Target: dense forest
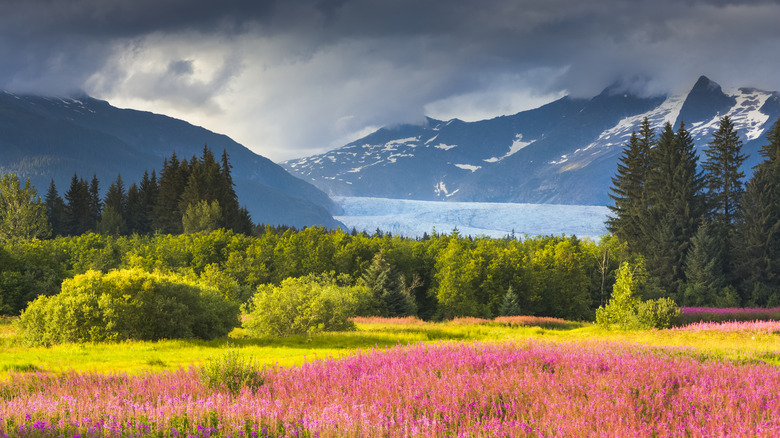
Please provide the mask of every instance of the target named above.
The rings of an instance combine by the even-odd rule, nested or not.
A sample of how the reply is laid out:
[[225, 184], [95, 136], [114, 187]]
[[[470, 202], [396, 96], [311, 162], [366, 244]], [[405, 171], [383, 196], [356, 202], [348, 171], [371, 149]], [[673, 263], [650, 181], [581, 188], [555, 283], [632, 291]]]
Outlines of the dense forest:
[[165, 161], [159, 177], [149, 172], [126, 190], [119, 175], [101, 200], [96, 179], [89, 183], [75, 175], [63, 201], [52, 184], [44, 201], [29, 184], [22, 185], [14, 176], [4, 175], [0, 189], [0, 314], [19, 315], [35, 297], [59, 294], [63, 281], [86, 273], [125, 270], [171, 275], [216, 289], [225, 300], [236, 304], [272, 305], [256, 296], [260, 291], [270, 298], [288, 279], [309, 278], [289, 285], [292, 290], [303, 290], [317, 284], [360, 289], [375, 297], [361, 313], [389, 316], [417, 315], [427, 320], [465, 316], [489, 317], [521, 314], [593, 321], [597, 309], [609, 303], [617, 276], [622, 290], [644, 300], [674, 299], [678, 304], [722, 306], [780, 305], [780, 202], [780, 121], [769, 134], [763, 161], [743, 186], [741, 143], [728, 118], [724, 118], [706, 152], [707, 160], [699, 166], [690, 136], [683, 125], [675, 132], [669, 124], [657, 138], [646, 120], [627, 144], [618, 166], [611, 195], [615, 201], [608, 227], [612, 233], [595, 242], [571, 236], [508, 236], [504, 239], [464, 236], [457, 231], [427, 235], [419, 239], [318, 227], [301, 229], [253, 224], [233, 193], [227, 154], [219, 164], [206, 147], [201, 158], [179, 161], [176, 155]]
[[746, 184], [741, 166], [747, 157], [741, 152], [742, 143], [730, 119], [724, 116], [705, 151], [706, 160], [700, 166], [692, 139], [683, 123], [675, 132], [669, 123], [657, 137], [645, 118], [638, 133], [633, 134], [619, 162], [611, 193], [615, 205], [610, 207], [614, 215], [608, 222], [609, 231], [628, 246], [629, 250], [644, 257], [649, 275], [666, 294], [682, 305], [727, 307], [745, 305], [780, 306], [780, 119], [767, 134], [767, 143], [760, 152], [763, 158]]

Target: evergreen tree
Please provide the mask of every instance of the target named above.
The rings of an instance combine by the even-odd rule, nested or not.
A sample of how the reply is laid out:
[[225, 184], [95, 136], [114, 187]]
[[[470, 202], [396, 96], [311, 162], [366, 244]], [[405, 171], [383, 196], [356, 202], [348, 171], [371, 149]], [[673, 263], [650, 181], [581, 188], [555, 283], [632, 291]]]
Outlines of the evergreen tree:
[[718, 131], [713, 134], [713, 138], [705, 152], [707, 160], [703, 165], [705, 172], [707, 191], [707, 200], [709, 211], [712, 221], [720, 227], [727, 229], [732, 229], [736, 215], [740, 207], [740, 199], [743, 192], [742, 179], [745, 173], [740, 170], [746, 156], [741, 153], [742, 143], [729, 117], [725, 116], [721, 119]]
[[124, 217], [127, 204], [127, 196], [121, 174], [118, 174], [117, 179], [110, 185], [105, 197], [103, 205], [105, 207], [110, 206], [119, 214]]
[[133, 182], [127, 192], [127, 198], [125, 213], [125, 218], [128, 234], [139, 233], [145, 233], [143, 224], [145, 213], [142, 195], [137, 183]]
[[385, 258], [383, 253], [381, 252], [376, 254], [371, 264], [362, 277], [363, 282], [371, 292], [374, 298], [374, 307], [373, 312], [381, 316], [392, 317], [401, 317], [414, 315], [416, 312], [416, 306], [413, 299], [408, 290], [404, 288], [399, 276]]
[[708, 228], [708, 232], [713, 234], [713, 238], [722, 243], [718, 247], [709, 249], [718, 251], [709, 255], [715, 265], [714, 268], [721, 272], [723, 276], [723, 280], [729, 284], [733, 283], [732, 262], [734, 254], [733, 246], [735, 242], [736, 217], [741, 207], [740, 204], [743, 192], [742, 180], [744, 173], [739, 169], [746, 158], [741, 152], [742, 143], [729, 117], [725, 116], [721, 119], [719, 129], [713, 134], [713, 138], [706, 151], [707, 160], [704, 164], [707, 191], [706, 196], [709, 219], [714, 226]]
[[66, 206], [63, 199], [59, 195], [53, 179], [52, 179], [44, 201], [46, 208], [47, 216], [52, 229], [52, 236], [61, 236], [67, 234], [66, 225]]
[[247, 225], [249, 225], [250, 231], [252, 224], [250, 219], [247, 224], [248, 211], [245, 213], [241, 210], [247, 210], [239, 206], [238, 197], [234, 189], [234, 184], [231, 173], [232, 165], [230, 164], [227, 152], [223, 150], [220, 166], [220, 174], [221, 178], [219, 190], [219, 197], [220, 203], [223, 207], [225, 223], [226, 228], [232, 229], [237, 232], [247, 233]]
[[[104, 200], [103, 215], [105, 217], [107, 209], [111, 211], [110, 223], [102, 224], [99, 228], [99, 232], [119, 235], [127, 233], [127, 219], [126, 215], [127, 205], [127, 196], [120, 173], [117, 178], [109, 187]], [[102, 221], [107, 218], [101, 218], [101, 223]]]
[[671, 124], [667, 123], [651, 155], [652, 168], [648, 175], [647, 188], [647, 197], [649, 204], [648, 222], [644, 224], [648, 240], [645, 252], [649, 272], [660, 281], [661, 286], [671, 295], [678, 292], [685, 279], [684, 273], [685, 259], [689, 249], [691, 240], [702, 222], [705, 214], [705, 205], [703, 191], [704, 183], [703, 176], [697, 171], [697, 158], [691, 136], [682, 123], [676, 134], [672, 129]]
[[210, 203], [213, 201], [221, 201], [220, 196], [223, 184], [223, 179], [220, 173], [220, 166], [216, 161], [210, 149], [206, 145], [204, 147], [201, 159], [193, 158], [190, 163], [191, 169], [186, 186], [181, 196], [179, 203], [179, 209], [183, 212], [191, 205], [204, 201]]
[[69, 188], [64, 197], [67, 202], [66, 215], [66, 231], [68, 235], [80, 235], [94, 229], [93, 210], [94, 203], [91, 200], [89, 186], [85, 180], [74, 174]]
[[159, 191], [159, 187], [157, 181], [156, 173], [153, 169], [151, 176], [145, 171], [139, 186], [142, 209], [139, 218], [138, 233], [151, 233], [154, 229], [152, 225], [154, 221], [154, 211]]
[[615, 217], [608, 217], [607, 228], [622, 241], [628, 243], [633, 250], [643, 252], [647, 239], [644, 234], [643, 224], [647, 221], [648, 208], [645, 190], [645, 185], [651, 165], [650, 154], [654, 141], [654, 133], [646, 116], [641, 125], [640, 136], [633, 132], [618, 165], [617, 175], [612, 178], [613, 186], [609, 195], [616, 205], [609, 207]]
[[518, 299], [511, 286], [507, 290], [503, 298], [502, 303], [499, 309], [499, 316], [517, 316], [522, 314]]
[[99, 181], [95, 173], [93, 174], [93, 178], [90, 183], [89, 188], [89, 200], [90, 218], [89, 229], [94, 230], [100, 218], [102, 210], [102, 204], [100, 198]]
[[182, 233], [182, 220], [183, 212], [179, 209], [180, 201], [188, 182], [190, 171], [189, 165], [186, 160], [179, 161], [174, 151], [170, 160], [165, 160], [159, 179], [159, 189], [154, 209], [153, 228], [163, 233], [178, 234]]
[[735, 289], [728, 284], [727, 276], [722, 267], [722, 255], [727, 244], [715, 231], [718, 225], [711, 223], [704, 223], [692, 240], [690, 253], [686, 260], [686, 276], [687, 282], [680, 301], [682, 305], [698, 307], [737, 307], [740, 303]]
[[767, 135], [768, 144], [764, 146], [760, 152], [764, 160], [755, 167], [754, 172], [746, 186], [744, 195], [741, 202], [742, 214], [737, 225], [737, 233], [739, 245], [735, 248], [736, 256], [735, 268], [741, 281], [738, 289], [744, 304], [767, 305], [780, 305], [780, 118]]

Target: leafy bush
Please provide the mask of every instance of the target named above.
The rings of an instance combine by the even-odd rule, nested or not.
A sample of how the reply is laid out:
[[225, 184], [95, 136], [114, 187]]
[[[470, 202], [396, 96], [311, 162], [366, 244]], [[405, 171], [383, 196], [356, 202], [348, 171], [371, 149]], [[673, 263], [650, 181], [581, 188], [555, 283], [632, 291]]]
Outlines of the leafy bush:
[[253, 392], [260, 388], [265, 382], [265, 371], [257, 365], [252, 358], [244, 358], [236, 350], [230, 349], [219, 357], [211, 360], [206, 363], [201, 370], [201, 377], [203, 381], [208, 387], [219, 390], [224, 390], [232, 394], [239, 394], [242, 388], [247, 388]]
[[286, 279], [279, 286], [269, 285], [261, 285], [246, 307], [249, 314], [243, 325], [251, 334], [281, 336], [310, 334], [322, 331], [333, 331], [354, 330], [354, 324], [349, 318], [357, 315], [359, 311], [372, 298], [366, 287], [341, 285], [330, 275], [309, 275], [304, 277]]
[[680, 310], [670, 298], [661, 298], [653, 300], [643, 301], [634, 295], [636, 289], [642, 286], [634, 278], [644, 278], [642, 265], [637, 266], [638, 276], [633, 273], [628, 263], [623, 263], [618, 271], [613, 291], [612, 298], [607, 305], [596, 310], [596, 320], [597, 324], [607, 328], [616, 327], [626, 330], [630, 329], [665, 328], [672, 326], [680, 314]]
[[217, 291], [186, 280], [178, 276], [144, 272], [140, 270], [123, 270], [106, 273], [91, 271], [64, 281], [60, 294], [49, 297], [39, 297], [22, 313], [19, 323], [25, 343], [36, 345], [64, 342], [84, 342], [117, 341], [130, 339], [151, 340], [194, 337], [208, 339], [224, 336], [238, 324], [239, 305], [224, 299]]

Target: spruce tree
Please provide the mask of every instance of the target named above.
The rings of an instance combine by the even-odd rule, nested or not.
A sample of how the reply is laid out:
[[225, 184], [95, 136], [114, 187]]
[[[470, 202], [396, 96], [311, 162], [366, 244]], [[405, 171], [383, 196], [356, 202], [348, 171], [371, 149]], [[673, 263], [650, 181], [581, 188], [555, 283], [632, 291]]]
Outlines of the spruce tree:
[[103, 205], [106, 207], [110, 206], [119, 214], [124, 217], [127, 204], [127, 196], [121, 174], [118, 174], [117, 179], [110, 185], [105, 197]]
[[616, 205], [609, 207], [615, 217], [608, 217], [607, 226], [608, 230], [622, 241], [628, 243], [633, 250], [643, 253], [646, 240], [643, 230], [643, 225], [647, 220], [648, 208], [645, 190], [645, 186], [649, 170], [651, 165], [650, 156], [651, 149], [654, 143], [654, 133], [650, 126], [647, 117], [642, 121], [640, 136], [633, 132], [623, 154], [620, 159], [616, 176], [612, 178], [613, 186], [609, 195]]
[[740, 199], [743, 192], [742, 178], [744, 177], [741, 167], [747, 157], [741, 153], [742, 143], [734, 126], [729, 117], [725, 116], [721, 119], [718, 131], [713, 134], [713, 138], [705, 152], [707, 160], [703, 165], [706, 180], [708, 209], [713, 222], [720, 227], [728, 229], [733, 228], [736, 214], [740, 207]]
[[67, 234], [66, 225], [66, 206], [63, 199], [59, 195], [53, 179], [52, 179], [44, 201], [47, 215], [52, 231], [52, 236], [62, 236]]
[[518, 299], [511, 286], [510, 286], [504, 295], [499, 311], [499, 316], [517, 316], [522, 314], [522, 313]]
[[705, 205], [703, 192], [704, 182], [702, 174], [697, 171], [697, 158], [691, 136], [682, 123], [676, 134], [672, 129], [671, 124], [667, 123], [651, 155], [652, 168], [648, 175], [647, 186], [647, 197], [649, 204], [648, 222], [644, 226], [648, 241], [645, 253], [649, 273], [660, 281], [661, 285], [670, 296], [678, 292], [685, 279], [684, 270], [686, 257], [692, 239], [703, 220], [705, 212]]
[[121, 235], [127, 233], [127, 196], [120, 173], [117, 178], [110, 186], [107, 192], [104, 200], [103, 213], [98, 224], [98, 232], [105, 234]]
[[381, 252], [374, 257], [371, 264], [361, 278], [363, 282], [371, 292], [374, 298], [374, 307], [373, 312], [381, 316], [390, 317], [401, 317], [414, 315], [416, 312], [416, 306], [414, 300], [409, 291], [404, 288], [399, 276], [385, 258], [383, 253]]
[[69, 235], [79, 235], [95, 229], [93, 218], [93, 208], [94, 203], [91, 200], [90, 192], [88, 183], [83, 179], [74, 174], [69, 188], [64, 197], [67, 202], [66, 211], [66, 233]]
[[159, 189], [154, 209], [153, 228], [163, 233], [178, 234], [182, 233], [182, 220], [183, 212], [179, 209], [180, 201], [188, 182], [190, 171], [189, 165], [186, 160], [179, 161], [174, 151], [170, 160], [165, 160], [159, 179]]
[[89, 197], [90, 219], [89, 229], [94, 230], [100, 218], [102, 211], [102, 204], [100, 198], [99, 181], [95, 173], [89, 185]]
[[127, 199], [125, 211], [126, 230], [128, 234], [139, 233], [137, 234], [144, 233], [143, 228], [143, 223], [145, 214], [142, 195], [138, 185], [134, 182], [133, 182], [127, 192]]
[[157, 181], [156, 173], [153, 169], [151, 176], [145, 171], [139, 187], [142, 207], [142, 211], [139, 218], [139, 233], [151, 233], [154, 229], [152, 225], [154, 221], [154, 210], [159, 191], [159, 187]]
[[740, 303], [735, 290], [729, 283], [722, 266], [722, 255], [727, 242], [723, 241], [716, 231], [717, 227], [714, 223], [704, 223], [692, 240], [690, 252], [686, 260], [686, 283], [683, 294], [679, 303], [686, 306], [727, 307], [737, 307]]
[[738, 289], [744, 305], [780, 305], [780, 118], [767, 135], [768, 144], [764, 146], [760, 152], [764, 160], [755, 167], [754, 172], [746, 186], [744, 195], [741, 202], [742, 214], [737, 225], [738, 244], [735, 248], [736, 257], [735, 268], [741, 281]]
[[706, 196], [708, 212], [708, 220], [712, 222], [712, 227], [708, 227], [708, 232], [712, 234], [714, 239], [721, 242], [719, 248], [710, 248], [718, 252], [710, 254], [716, 269], [721, 272], [725, 281], [729, 284], [733, 283], [734, 276], [732, 266], [734, 252], [736, 220], [743, 192], [742, 178], [744, 177], [741, 167], [746, 158], [741, 152], [742, 143], [729, 117], [725, 116], [721, 119], [719, 128], [713, 135], [713, 139], [706, 150], [707, 161], [703, 164], [707, 189]]

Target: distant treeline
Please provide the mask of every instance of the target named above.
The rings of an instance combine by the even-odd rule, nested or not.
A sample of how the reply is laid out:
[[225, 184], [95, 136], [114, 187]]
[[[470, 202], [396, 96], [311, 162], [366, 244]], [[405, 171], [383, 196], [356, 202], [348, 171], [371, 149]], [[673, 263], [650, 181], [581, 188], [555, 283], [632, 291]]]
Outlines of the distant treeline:
[[638, 133], [633, 133], [620, 160], [611, 192], [613, 217], [608, 220], [608, 230], [628, 245], [629, 250], [643, 257], [652, 280], [679, 304], [689, 306], [737, 307], [745, 305], [780, 306], [780, 119], [767, 134], [767, 144], [759, 151], [764, 160], [756, 166], [750, 179], [744, 184], [742, 143], [730, 119], [724, 116], [705, 151], [706, 159], [700, 167], [691, 136], [682, 123], [676, 132], [668, 122], [657, 139], [646, 117]]
[[[215, 287], [228, 299], [245, 303], [262, 284], [280, 284], [284, 279], [312, 274], [331, 274], [353, 284], [362, 284], [361, 279], [372, 288], [402, 288], [413, 297], [416, 314], [426, 319], [462, 316], [493, 317], [507, 312], [505, 304], [511, 302], [512, 313], [582, 320], [593, 319], [595, 309], [608, 300], [616, 269], [622, 261], [638, 263], [615, 238], [606, 238], [598, 243], [573, 237], [530, 237], [523, 240], [463, 237], [455, 230], [449, 234], [433, 234], [422, 239], [411, 239], [379, 233], [372, 235], [313, 227], [301, 230], [264, 226], [253, 236], [222, 229], [210, 233], [118, 236], [89, 233], [80, 236], [28, 241], [0, 247], [0, 313], [17, 314], [39, 294], [52, 295], [59, 292], [62, 281], [91, 270], [106, 272], [115, 269], [140, 269], [147, 272], [174, 273]], [[641, 297], [653, 298], [657, 292], [642, 289], [638, 292]]]
[[109, 186], [105, 196], [101, 198], [100, 183], [95, 175], [90, 182], [74, 174], [69, 187], [62, 198], [52, 180], [44, 199], [52, 236], [76, 236], [89, 232], [110, 233], [115, 235], [144, 234], [155, 232], [176, 234], [223, 228], [245, 233], [251, 233], [253, 225], [248, 211], [239, 205], [231, 174], [231, 167], [225, 150], [219, 163], [206, 145], [201, 157], [179, 160], [175, 153], [164, 160], [159, 179], [155, 171], [145, 172], [138, 183], [134, 182], [127, 188], [120, 174]]

